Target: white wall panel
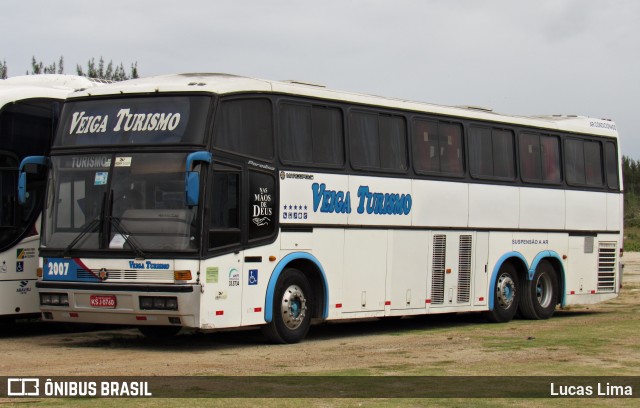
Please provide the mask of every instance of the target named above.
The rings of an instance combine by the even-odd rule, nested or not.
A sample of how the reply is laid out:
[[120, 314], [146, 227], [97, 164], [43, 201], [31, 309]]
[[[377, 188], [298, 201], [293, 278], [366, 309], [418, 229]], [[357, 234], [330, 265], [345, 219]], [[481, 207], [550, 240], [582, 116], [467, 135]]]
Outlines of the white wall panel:
[[469, 184], [469, 226], [473, 228], [518, 228], [519, 220], [519, 189], [508, 186], [502, 186], [479, 184]]
[[469, 214], [468, 195], [469, 184], [463, 183], [459, 183], [419, 180], [413, 180], [413, 199], [414, 203], [413, 214], [413, 226], [456, 227], [462, 228], [467, 227]]
[[519, 214], [520, 218], [519, 227], [523, 229], [546, 229], [559, 230], [564, 228], [565, 224], [565, 197], [564, 190], [532, 188], [520, 188], [520, 210]]
[[607, 227], [607, 203], [606, 194], [593, 192], [565, 190], [566, 200], [566, 229], [571, 230], [583, 230], [587, 231], [600, 230], [605, 230]]
[[622, 206], [623, 198], [623, 194], [607, 194], [607, 230], [612, 231], [617, 231], [621, 229], [623, 205]]

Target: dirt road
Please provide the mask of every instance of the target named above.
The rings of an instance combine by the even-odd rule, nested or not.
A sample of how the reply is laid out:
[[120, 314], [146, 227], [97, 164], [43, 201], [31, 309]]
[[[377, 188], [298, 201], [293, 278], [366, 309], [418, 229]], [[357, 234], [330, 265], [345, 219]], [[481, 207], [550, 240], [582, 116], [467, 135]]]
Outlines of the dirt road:
[[[10, 376], [120, 375], [241, 375], [289, 374], [416, 375], [544, 375], [561, 373], [565, 375], [640, 375], [640, 352], [635, 341], [640, 313], [640, 254], [628, 253], [625, 257], [625, 287], [620, 298], [603, 304], [557, 311], [555, 316], [547, 321], [515, 320], [507, 324], [487, 324], [479, 314], [418, 317], [392, 321], [376, 320], [326, 324], [312, 327], [306, 341], [293, 345], [267, 345], [258, 329], [207, 334], [197, 333], [182, 334], [168, 341], [154, 341], [144, 338], [134, 329], [121, 329], [84, 332], [66, 332], [59, 327], [38, 323], [23, 323], [0, 327], [0, 374]], [[631, 326], [617, 334], [611, 326], [614, 322]], [[566, 336], [577, 332], [583, 333], [584, 342]]]

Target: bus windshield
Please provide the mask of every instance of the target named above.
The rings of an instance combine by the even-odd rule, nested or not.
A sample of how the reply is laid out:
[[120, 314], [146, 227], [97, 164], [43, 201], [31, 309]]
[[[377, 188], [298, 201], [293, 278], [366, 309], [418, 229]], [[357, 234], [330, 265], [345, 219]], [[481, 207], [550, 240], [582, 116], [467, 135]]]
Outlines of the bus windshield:
[[185, 164], [187, 153], [145, 153], [144, 153], [52, 156], [51, 179], [44, 226], [43, 248], [69, 250], [113, 250], [141, 252], [146, 251], [194, 251], [198, 249], [196, 221], [197, 207], [187, 207], [185, 201]]
[[181, 144], [200, 145], [204, 144], [204, 130], [211, 98], [207, 96], [175, 96], [159, 97], [133, 97], [99, 100], [70, 101], [65, 104], [62, 115], [63, 119], [54, 143], [54, 147], [65, 147], [95, 145], [134, 145]]

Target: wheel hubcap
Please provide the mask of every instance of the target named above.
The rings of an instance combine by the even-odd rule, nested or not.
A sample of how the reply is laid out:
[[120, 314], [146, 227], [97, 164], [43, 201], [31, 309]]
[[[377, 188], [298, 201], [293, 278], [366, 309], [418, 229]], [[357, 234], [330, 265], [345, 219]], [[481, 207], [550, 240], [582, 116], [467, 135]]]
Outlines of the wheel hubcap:
[[509, 309], [513, 303], [515, 298], [516, 290], [515, 284], [511, 277], [506, 274], [502, 274], [499, 278], [497, 282], [497, 297], [499, 305], [503, 309]]
[[283, 295], [281, 307], [282, 320], [287, 328], [293, 330], [297, 329], [303, 322], [305, 317], [307, 308], [306, 303], [306, 299], [300, 287], [296, 285], [290, 285], [285, 291]]
[[536, 282], [536, 297], [539, 305], [544, 308], [548, 307], [551, 301], [551, 282], [546, 273], [542, 273], [538, 278]]

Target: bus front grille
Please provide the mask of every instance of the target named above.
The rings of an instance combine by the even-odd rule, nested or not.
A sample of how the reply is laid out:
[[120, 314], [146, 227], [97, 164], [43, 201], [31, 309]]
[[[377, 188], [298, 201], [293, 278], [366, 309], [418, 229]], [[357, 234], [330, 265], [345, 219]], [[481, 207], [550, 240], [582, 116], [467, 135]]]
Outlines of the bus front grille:
[[83, 280], [97, 278], [105, 282], [138, 282], [161, 283], [174, 283], [174, 272], [171, 270], [134, 270], [98, 269], [89, 270], [83, 269], [78, 269], [77, 276], [79, 280]]

